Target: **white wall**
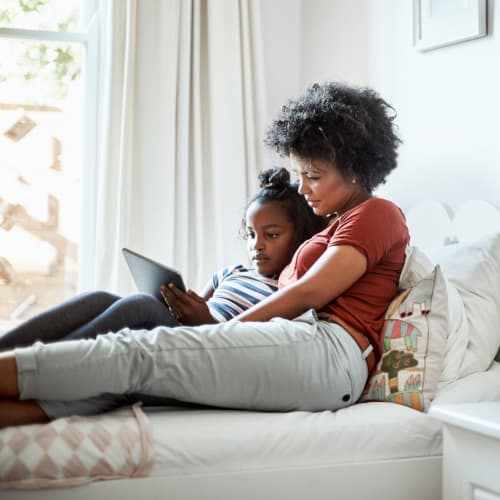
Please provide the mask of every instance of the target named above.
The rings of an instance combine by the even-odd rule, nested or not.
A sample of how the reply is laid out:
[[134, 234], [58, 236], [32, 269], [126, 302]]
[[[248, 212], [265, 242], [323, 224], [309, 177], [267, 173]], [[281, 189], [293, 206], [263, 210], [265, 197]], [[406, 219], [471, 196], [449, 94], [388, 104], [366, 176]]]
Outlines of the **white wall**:
[[[264, 68], [266, 88], [262, 89], [266, 96], [266, 105], [267, 111], [263, 128], [265, 129], [278, 112], [287, 99], [299, 93], [302, 87], [301, 80], [301, 65], [303, 44], [302, 39], [303, 33], [301, 17], [302, 0], [260, 0], [262, 27]], [[274, 166], [287, 164], [276, 154], [266, 147], [264, 154], [264, 165], [260, 166], [260, 170]]]
[[299, 92], [301, 87], [300, 62], [302, 58], [302, 25], [301, 18], [302, 0], [261, 0], [262, 30], [264, 53], [264, 65], [268, 113], [268, 119], [272, 118], [279, 110], [285, 100]]
[[368, 33], [369, 13], [366, 0], [302, 0], [302, 20], [303, 42], [301, 68], [301, 86], [326, 80], [337, 80], [353, 82], [364, 85], [368, 84], [368, 61], [369, 53], [368, 49], [369, 39]]
[[[377, 193], [394, 200], [405, 210], [423, 198], [443, 200], [455, 209], [463, 200], [481, 198], [500, 205], [500, 139], [498, 122], [500, 118], [500, 36], [494, 31], [500, 24], [500, 11], [494, 7], [494, 0], [489, 0], [489, 24], [487, 37], [423, 53], [413, 48], [412, 0], [301, 0], [300, 31], [295, 33], [296, 16], [292, 16], [292, 25], [283, 26], [283, 13], [277, 8], [289, 3], [282, 0], [267, 0], [267, 30], [272, 26], [278, 38], [266, 45], [275, 52], [266, 54], [268, 66], [277, 65], [267, 90], [271, 106], [313, 81], [338, 79], [375, 87], [398, 111], [397, 123], [404, 143], [401, 148], [399, 167]], [[278, 64], [281, 50], [288, 60], [286, 67]], [[298, 61], [294, 63], [289, 56], [295, 49]], [[297, 40], [301, 41], [300, 49], [296, 47]], [[300, 72], [297, 80], [294, 67]]]
[[[267, 95], [269, 118], [272, 118], [286, 100], [302, 91], [305, 86], [316, 81], [328, 79], [342, 79], [367, 83], [367, 55], [368, 38], [367, 31], [368, 13], [365, 0], [356, 0], [352, 3], [346, 0], [261, 0], [262, 25], [264, 48], [264, 61], [267, 84], [266, 91]], [[346, 43], [348, 50], [339, 50], [339, 47], [346, 47]]]
[[479, 198], [500, 204], [500, 151], [498, 146], [500, 107], [500, 36], [494, 30], [500, 26], [500, 11], [494, 8], [494, 1], [490, 0], [488, 37], [425, 52], [417, 52], [412, 45], [412, 0], [371, 0], [370, 9], [369, 82], [393, 104], [398, 112], [398, 122], [404, 143], [401, 149], [399, 167], [391, 177], [390, 182], [381, 192], [394, 199], [404, 208], [422, 196], [447, 202], [454, 208], [465, 200]]

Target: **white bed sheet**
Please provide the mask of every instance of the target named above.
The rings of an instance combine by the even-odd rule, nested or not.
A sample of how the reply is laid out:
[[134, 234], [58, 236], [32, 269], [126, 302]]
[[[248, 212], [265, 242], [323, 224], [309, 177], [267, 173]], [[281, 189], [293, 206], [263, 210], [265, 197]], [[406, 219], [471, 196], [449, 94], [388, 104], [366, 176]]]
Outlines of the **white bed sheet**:
[[[361, 403], [336, 412], [292, 412], [283, 414], [224, 410], [148, 409], [147, 414], [151, 422], [155, 452], [155, 464], [150, 476], [162, 476], [213, 473], [322, 466], [322, 465], [363, 463], [417, 457], [440, 456], [442, 451], [441, 424], [425, 414], [396, 403]], [[500, 400], [500, 363], [494, 363], [488, 372], [476, 373], [446, 386], [435, 398], [434, 403]]]

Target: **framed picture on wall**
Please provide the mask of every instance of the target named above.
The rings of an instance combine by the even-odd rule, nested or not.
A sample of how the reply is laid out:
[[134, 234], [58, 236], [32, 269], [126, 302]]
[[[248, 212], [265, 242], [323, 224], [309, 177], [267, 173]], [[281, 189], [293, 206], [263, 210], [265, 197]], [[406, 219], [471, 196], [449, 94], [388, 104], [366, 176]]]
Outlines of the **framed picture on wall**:
[[486, 0], [413, 0], [414, 36], [414, 47], [420, 51], [427, 51], [485, 36], [487, 32], [486, 19]]

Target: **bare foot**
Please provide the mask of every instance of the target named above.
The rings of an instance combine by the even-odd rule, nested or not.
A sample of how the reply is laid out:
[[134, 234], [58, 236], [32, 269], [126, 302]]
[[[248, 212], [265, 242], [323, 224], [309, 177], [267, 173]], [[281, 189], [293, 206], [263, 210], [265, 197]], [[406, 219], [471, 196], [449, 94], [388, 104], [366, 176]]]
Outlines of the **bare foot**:
[[0, 400], [0, 428], [10, 426], [40, 423], [44, 423], [49, 421], [49, 419], [45, 413], [35, 401], [30, 400], [22, 401]]

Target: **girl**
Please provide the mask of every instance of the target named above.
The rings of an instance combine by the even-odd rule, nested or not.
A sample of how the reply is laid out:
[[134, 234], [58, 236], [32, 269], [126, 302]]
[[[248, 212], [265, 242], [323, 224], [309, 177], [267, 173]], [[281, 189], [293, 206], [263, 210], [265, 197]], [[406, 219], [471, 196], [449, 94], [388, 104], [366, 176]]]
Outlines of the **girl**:
[[245, 218], [242, 222], [241, 232], [246, 240], [249, 259], [254, 268], [248, 269], [242, 265], [227, 267], [214, 274], [200, 297], [190, 290], [184, 294], [179, 289], [172, 306], [168, 300], [168, 288], [162, 286], [162, 293], [174, 316], [186, 325], [196, 325], [227, 321], [240, 314], [277, 290], [277, 279], [281, 271], [290, 261], [295, 251], [301, 243], [326, 226], [327, 218], [315, 215], [304, 199], [298, 192], [297, 185], [290, 185], [290, 173], [284, 168], [275, 168], [263, 172], [259, 176], [261, 190], [247, 205]]
[[131, 329], [147, 329], [159, 326], [196, 325], [228, 321], [276, 291], [278, 275], [289, 261], [299, 244], [325, 226], [326, 219], [316, 216], [297, 190], [297, 186], [290, 185], [290, 174], [283, 168], [265, 170], [259, 176], [261, 191], [248, 203], [242, 229], [246, 239], [249, 258], [255, 268], [248, 269], [242, 265], [227, 267], [214, 274], [200, 297], [190, 289], [176, 305], [175, 313], [150, 295], [138, 294], [123, 298], [107, 292], [99, 291], [81, 295], [32, 318], [0, 337], [0, 350], [30, 345], [39, 340], [45, 342], [91, 338], [127, 327]]

